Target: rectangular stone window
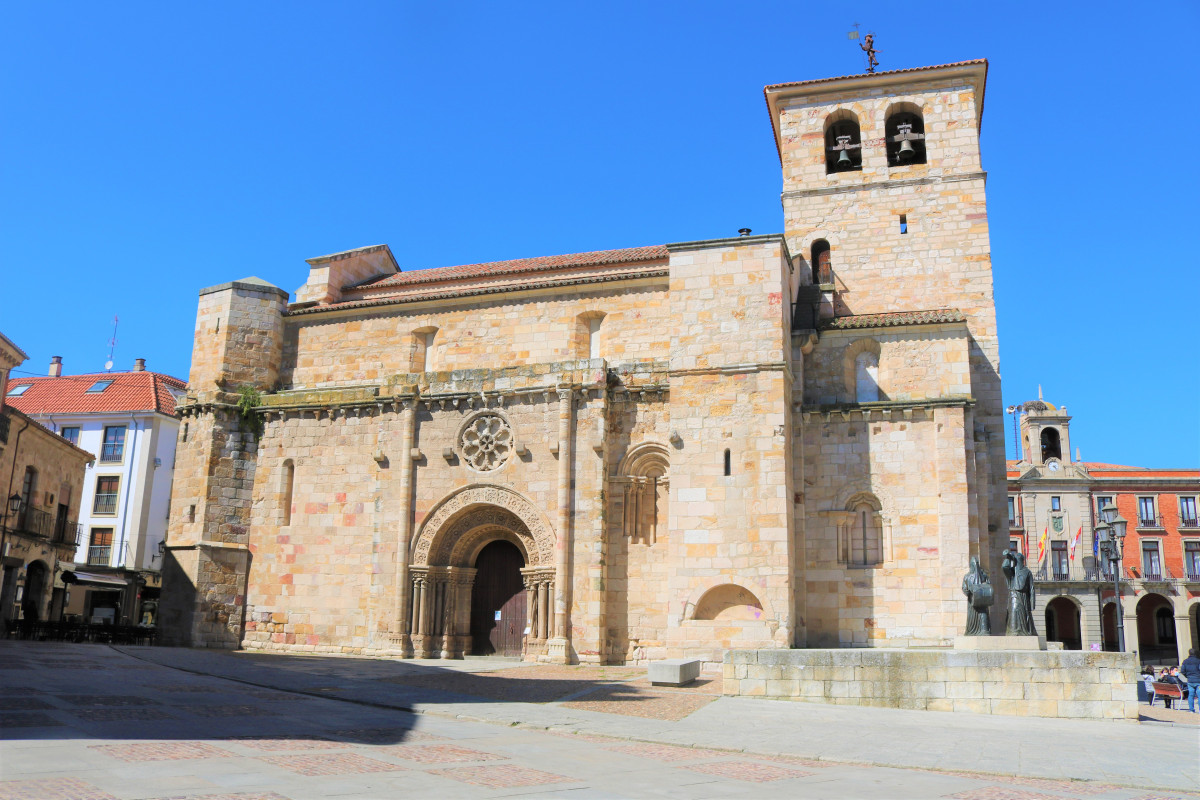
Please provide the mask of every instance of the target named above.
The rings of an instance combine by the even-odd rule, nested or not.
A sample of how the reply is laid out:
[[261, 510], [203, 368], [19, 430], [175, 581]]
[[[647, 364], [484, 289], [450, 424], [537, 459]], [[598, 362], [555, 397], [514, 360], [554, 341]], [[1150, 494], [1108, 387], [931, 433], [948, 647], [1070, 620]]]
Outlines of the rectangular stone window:
[[1188, 540], [1184, 542], [1184, 556], [1185, 568], [1188, 579], [1193, 581], [1200, 580], [1200, 540]]
[[1067, 541], [1055, 541], [1051, 543], [1051, 563], [1055, 580], [1066, 580], [1068, 577], [1069, 567]]
[[1151, 496], [1142, 496], [1138, 498], [1138, 519], [1137, 523], [1139, 527], [1161, 527], [1156, 510], [1155, 497]]
[[1200, 520], [1197, 515], [1197, 498], [1194, 496], [1181, 496], [1179, 499], [1180, 513], [1180, 527], [1200, 527]]
[[1051, 496], [1051, 510], [1056, 512], [1062, 510], [1061, 505], [1061, 500], [1060, 496]]
[[1161, 558], [1158, 541], [1154, 540], [1144, 540], [1142, 543], [1142, 557], [1143, 579], [1153, 581], [1163, 580], [1162, 569]]
[[76, 426], [71, 427], [63, 427], [61, 430], [61, 436], [72, 444], [78, 446], [78, 442], [80, 433], [80, 428]]

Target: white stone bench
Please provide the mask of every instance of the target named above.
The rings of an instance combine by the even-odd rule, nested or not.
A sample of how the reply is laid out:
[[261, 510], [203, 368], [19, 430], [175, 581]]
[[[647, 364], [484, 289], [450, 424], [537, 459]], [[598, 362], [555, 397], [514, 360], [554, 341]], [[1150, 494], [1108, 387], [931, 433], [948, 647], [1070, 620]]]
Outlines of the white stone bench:
[[699, 677], [702, 661], [697, 659], [672, 659], [653, 662], [649, 664], [648, 676], [652, 685], [681, 686], [689, 684]]

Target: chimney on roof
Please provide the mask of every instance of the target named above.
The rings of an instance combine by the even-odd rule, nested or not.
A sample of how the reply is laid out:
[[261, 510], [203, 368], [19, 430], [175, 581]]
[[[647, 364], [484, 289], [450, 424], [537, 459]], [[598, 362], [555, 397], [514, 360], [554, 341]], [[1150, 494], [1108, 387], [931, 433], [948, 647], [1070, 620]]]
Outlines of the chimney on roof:
[[749, 236], [752, 232], [750, 228], [739, 228], [738, 231], [739, 235], [743, 237]]
[[52, 357], [48, 372], [48, 376], [53, 377], [59, 377], [62, 373], [62, 356], [52, 356]]
[[133, 371], [145, 371], [145, 358], [136, 358], [134, 364]]

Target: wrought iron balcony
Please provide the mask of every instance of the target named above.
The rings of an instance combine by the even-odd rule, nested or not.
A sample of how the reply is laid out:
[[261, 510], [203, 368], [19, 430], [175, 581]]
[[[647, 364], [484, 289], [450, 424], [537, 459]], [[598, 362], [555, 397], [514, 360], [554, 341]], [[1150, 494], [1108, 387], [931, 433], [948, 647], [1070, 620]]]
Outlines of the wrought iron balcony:
[[1189, 582], [1200, 582], [1200, 566], [1189, 565], [1186, 571], [1186, 575], [1185, 580]]
[[1148, 569], [1144, 566], [1131, 566], [1126, 568], [1127, 576], [1132, 579], [1141, 581], [1145, 583], [1170, 583], [1178, 579], [1171, 573], [1169, 569], [1160, 566], [1152, 569]]
[[112, 547], [108, 545], [94, 545], [88, 547], [88, 559], [87, 564], [95, 566], [108, 566], [110, 563]]
[[1200, 526], [1200, 518], [1193, 516], [1181, 516], [1180, 521], [1180, 527], [1196, 528]]
[[93, 511], [94, 514], [115, 514], [117, 509], [118, 499], [118, 494], [114, 492], [112, 493], [97, 493], [94, 500]]
[[117, 443], [106, 443], [102, 444], [99, 461], [102, 463], [120, 463], [123, 459], [123, 454], [124, 442]]
[[1065, 567], [1061, 565], [1044, 566], [1034, 572], [1035, 581], [1043, 582], [1091, 582], [1112, 581], [1112, 575], [1111, 568], [1097, 564], [1095, 557], [1087, 556], [1068, 563]]
[[1139, 513], [1137, 524], [1137, 528], [1164, 528], [1163, 518], [1161, 514], [1155, 514], [1147, 516]]
[[53, 519], [51, 515], [44, 511], [26, 506], [22, 508], [16, 519], [15, 531], [49, 539], [53, 532]]

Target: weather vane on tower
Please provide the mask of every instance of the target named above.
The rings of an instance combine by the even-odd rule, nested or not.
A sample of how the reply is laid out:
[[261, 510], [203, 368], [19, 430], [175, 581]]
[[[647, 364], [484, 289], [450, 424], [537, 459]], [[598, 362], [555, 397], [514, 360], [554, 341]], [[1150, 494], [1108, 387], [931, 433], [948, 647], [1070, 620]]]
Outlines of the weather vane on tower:
[[[874, 32], [867, 33], [859, 47], [866, 53], [867, 59], [867, 73], [874, 73], [878, 63], [876, 55], [879, 51], [874, 48]], [[848, 33], [848, 38], [852, 40], [858, 39], [860, 25], [856, 22], [854, 25], [855, 30]]]

